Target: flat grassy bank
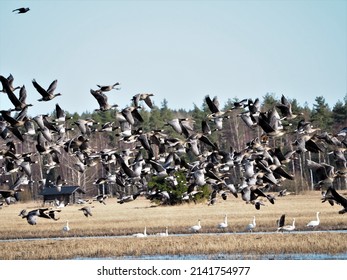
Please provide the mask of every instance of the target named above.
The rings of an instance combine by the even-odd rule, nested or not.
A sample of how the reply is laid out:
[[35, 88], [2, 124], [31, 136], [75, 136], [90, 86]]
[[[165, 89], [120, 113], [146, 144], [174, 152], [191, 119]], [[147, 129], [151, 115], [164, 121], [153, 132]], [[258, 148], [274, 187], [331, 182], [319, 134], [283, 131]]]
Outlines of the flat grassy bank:
[[[347, 233], [328, 232], [332, 230], [347, 230], [347, 216], [338, 214], [341, 207], [337, 205], [331, 206], [327, 203], [321, 203], [320, 192], [311, 192], [304, 194], [278, 197], [274, 205], [268, 203], [259, 210], [255, 209], [253, 205], [246, 204], [239, 198], [230, 197], [225, 201], [220, 199], [216, 205], [210, 206], [206, 204], [188, 204], [177, 206], [162, 206], [156, 207], [149, 201], [143, 198], [139, 198], [131, 203], [119, 204], [116, 199], [108, 199], [105, 205], [93, 202], [93, 216], [86, 218], [80, 210], [81, 205], [73, 205], [64, 207], [58, 215], [58, 221], [39, 218], [37, 225], [31, 226], [17, 214], [23, 209], [29, 210], [41, 206], [39, 202], [21, 203], [4, 207], [0, 211], [0, 220], [1, 224], [0, 233], [1, 239], [51, 238], [47, 240], [21, 240], [3, 243], [0, 252], [0, 259], [6, 260], [21, 259], [70, 259], [80, 257], [88, 257], [95, 258], [99, 257], [152, 255], [163, 254], [258, 254], [317, 253], [334, 254], [347, 252]], [[320, 225], [309, 234], [276, 233], [276, 221], [282, 214], [286, 214], [286, 224], [291, 224], [294, 217], [296, 221], [296, 231], [307, 230], [306, 224], [310, 221], [316, 219], [316, 211], [320, 211]], [[228, 217], [228, 227], [224, 232], [231, 233], [245, 232], [246, 225], [256, 216], [256, 227], [253, 233], [243, 234], [218, 234], [223, 232], [216, 226], [223, 221], [225, 213]], [[189, 227], [196, 224], [201, 219], [201, 233], [217, 233], [210, 235], [199, 234], [189, 235], [183, 235], [189, 233]], [[137, 238], [131, 236], [135, 233], [143, 232], [145, 226], [147, 230], [148, 238]], [[153, 236], [157, 233], [164, 232], [167, 226], [169, 231], [169, 236], [165, 237]], [[56, 237], [84, 237], [102, 236], [106, 238], [78, 238], [52, 239]], [[67, 220], [71, 230], [67, 232], [61, 231]], [[124, 236], [121, 238], [112, 238], [112, 236]], [[256, 232], [268, 232], [268, 234], [260, 234]], [[172, 236], [172, 234], [183, 234], [180, 236]]]

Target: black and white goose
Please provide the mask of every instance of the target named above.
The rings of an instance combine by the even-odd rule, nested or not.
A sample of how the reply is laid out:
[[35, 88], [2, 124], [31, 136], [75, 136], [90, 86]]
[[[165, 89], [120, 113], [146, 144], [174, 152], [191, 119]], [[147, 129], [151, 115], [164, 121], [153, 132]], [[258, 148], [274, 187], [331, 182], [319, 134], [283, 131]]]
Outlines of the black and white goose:
[[343, 214], [347, 212], [347, 199], [340, 194], [331, 186], [330, 186], [325, 193], [322, 199], [322, 202], [328, 201], [329, 203], [329, 204], [333, 206], [335, 203], [342, 206], [343, 208], [337, 213], [342, 214]]
[[100, 91], [105, 92], [111, 91], [113, 89], [120, 90], [119, 86], [118, 88], [116, 87], [120, 85], [120, 83], [118, 82], [115, 83], [110, 85], [96, 85], [98, 86]]
[[88, 218], [90, 216], [92, 216], [92, 209], [90, 209], [94, 206], [85, 206], [83, 207], [78, 209], [78, 210], [83, 212], [84, 216]]
[[55, 80], [50, 84], [50, 85], [47, 90], [43, 88], [40, 84], [37, 83], [35, 79], [33, 79], [32, 82], [33, 85], [39, 94], [42, 96], [38, 101], [49, 101], [55, 98], [56, 97], [61, 95], [61, 93], [54, 93], [55, 89], [56, 91], [57, 83], [59, 81]]

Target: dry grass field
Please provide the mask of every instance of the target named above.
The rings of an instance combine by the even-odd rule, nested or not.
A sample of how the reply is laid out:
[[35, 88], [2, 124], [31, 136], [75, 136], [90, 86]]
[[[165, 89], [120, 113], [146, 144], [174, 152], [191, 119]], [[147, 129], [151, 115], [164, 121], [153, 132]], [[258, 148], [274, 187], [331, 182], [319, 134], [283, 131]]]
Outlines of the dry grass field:
[[[141, 198], [129, 203], [118, 204], [116, 199], [108, 199], [105, 205], [93, 202], [93, 216], [86, 218], [79, 209], [82, 205], [72, 205], [62, 208], [57, 221], [39, 218], [37, 225], [30, 225], [18, 215], [23, 208], [28, 210], [41, 207], [40, 202], [20, 203], [4, 207], [0, 211], [0, 233], [1, 239], [19, 239], [11, 242], [1, 242], [0, 259], [5, 260], [14, 260], [92, 258], [132, 256], [166, 254], [253, 254], [316, 253], [335, 254], [347, 252], [347, 215], [337, 214], [341, 207], [337, 205], [331, 206], [327, 203], [321, 203], [320, 192], [312, 192], [304, 194], [278, 197], [274, 205], [268, 203], [257, 211], [253, 205], [247, 204], [240, 199], [229, 197], [226, 201], [220, 200], [213, 206], [192, 203], [178, 206], [155, 206], [148, 200]], [[307, 230], [306, 224], [316, 218], [316, 211], [320, 211], [320, 225], [307, 234], [277, 233], [276, 221], [282, 214], [286, 214], [286, 224], [292, 224], [292, 218], [296, 218], [296, 232]], [[253, 233], [239, 234], [245, 231], [246, 225], [252, 221], [254, 215], [256, 219], [256, 227]], [[228, 214], [228, 227], [224, 234], [217, 226], [224, 218], [224, 214]], [[202, 227], [200, 233], [191, 234], [188, 228], [197, 223], [200, 218]], [[134, 238], [132, 234], [142, 232], [146, 226], [148, 236], [144, 238]], [[165, 227], [169, 228], [169, 236], [165, 237], [154, 236], [157, 232], [165, 232]], [[67, 220], [71, 230], [67, 232], [61, 231]], [[332, 232], [332, 230], [346, 230], [346, 232]], [[104, 238], [92, 238], [100, 235]], [[20, 240], [25, 238], [32, 238], [29, 240]], [[114, 236], [123, 236], [115, 239]], [[49, 239], [39, 240], [44, 237]], [[54, 237], [66, 237], [57, 239]], [[177, 236], [172, 234], [181, 234]]]

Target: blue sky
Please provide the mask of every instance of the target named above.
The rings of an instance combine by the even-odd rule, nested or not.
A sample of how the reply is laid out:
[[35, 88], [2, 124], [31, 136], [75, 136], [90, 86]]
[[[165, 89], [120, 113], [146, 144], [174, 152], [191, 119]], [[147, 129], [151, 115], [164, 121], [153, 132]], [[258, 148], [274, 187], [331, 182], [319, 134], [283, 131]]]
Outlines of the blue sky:
[[[165, 98], [168, 102], [168, 106], [174, 109], [193, 109], [195, 104], [200, 107], [205, 95], [218, 96], [221, 105], [230, 98], [262, 98], [268, 91], [279, 97], [283, 94], [290, 99], [297, 99], [300, 105], [307, 103], [311, 108], [316, 96], [323, 95], [331, 107], [347, 95], [347, 1], [312, 1], [308, 0], [288, 1], [48, 1], [12, 1], [1, 0], [0, 5], [0, 75], [7, 76], [12, 73], [15, 85], [25, 85], [28, 93], [28, 103], [34, 104], [29, 109], [29, 115], [53, 112], [56, 103], [69, 112], [91, 112], [99, 106], [90, 92], [98, 84], [121, 83], [121, 90], [108, 93], [110, 103], [124, 107], [129, 104], [133, 95], [143, 92], [152, 92], [154, 103], [159, 106]], [[58, 79], [57, 91], [63, 95], [47, 103], [37, 102], [40, 97], [31, 84], [33, 78], [46, 89], [54, 79]], [[5, 94], [0, 94], [0, 109], [7, 109], [11, 106]], [[20, 7], [31, 7], [27, 14], [16, 14], [11, 11]]]

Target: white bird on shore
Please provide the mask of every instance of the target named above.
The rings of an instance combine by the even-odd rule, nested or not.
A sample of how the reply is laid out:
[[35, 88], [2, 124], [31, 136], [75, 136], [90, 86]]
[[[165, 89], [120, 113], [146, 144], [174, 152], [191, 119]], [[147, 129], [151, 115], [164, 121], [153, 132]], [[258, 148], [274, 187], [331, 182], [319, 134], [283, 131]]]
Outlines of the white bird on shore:
[[227, 218], [227, 214], [225, 214], [224, 218], [224, 222], [219, 223], [217, 227], [220, 229], [225, 230], [228, 226]]
[[316, 218], [318, 219], [310, 221], [307, 225], [307, 227], [313, 228], [317, 227], [320, 223], [320, 221], [319, 216], [320, 212], [317, 212], [316, 214]]
[[277, 226], [278, 224], [277, 232], [289, 231], [293, 231], [295, 228], [295, 218], [293, 218], [293, 223], [290, 225], [285, 225], [285, 214], [283, 214], [278, 222]]
[[67, 232], [70, 231], [70, 227], [69, 226], [68, 221], [66, 221], [66, 224], [63, 228], [63, 232]]
[[191, 227], [190, 226], [190, 231], [194, 232], [194, 233], [198, 232], [201, 228], [201, 223], [199, 218], [198, 223], [198, 224]]
[[145, 226], [144, 231], [143, 233], [136, 233], [132, 235], [135, 237], [147, 237], [147, 233], [146, 228]]
[[168, 228], [167, 226], [165, 232], [160, 232], [155, 235], [159, 236], [163, 236], [162, 237], [168, 236]]
[[253, 231], [256, 226], [256, 220], [254, 215], [253, 220], [250, 224], [249, 223], [246, 227], [246, 230], [250, 232], [254, 232]]

